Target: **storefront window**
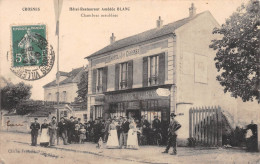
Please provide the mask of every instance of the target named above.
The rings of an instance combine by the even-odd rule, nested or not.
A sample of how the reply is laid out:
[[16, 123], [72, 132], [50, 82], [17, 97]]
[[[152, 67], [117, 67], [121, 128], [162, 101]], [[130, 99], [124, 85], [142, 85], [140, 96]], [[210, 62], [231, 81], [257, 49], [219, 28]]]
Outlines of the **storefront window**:
[[120, 66], [120, 88], [123, 89], [127, 88], [127, 76], [128, 68], [127, 70], [128, 66], [128, 63], [127, 62], [125, 63], [121, 63]]
[[152, 124], [153, 119], [154, 121], [154, 116], [158, 116], [158, 118], [161, 122], [161, 111], [141, 111], [141, 114], [144, 115], [145, 115], [145, 117], [148, 121], [148, 122]]
[[124, 105], [125, 107], [124, 103], [115, 103], [114, 105], [113, 103], [110, 107], [110, 112], [111, 118], [117, 117], [118, 118], [121, 116], [125, 116], [126, 114], [125, 115]]

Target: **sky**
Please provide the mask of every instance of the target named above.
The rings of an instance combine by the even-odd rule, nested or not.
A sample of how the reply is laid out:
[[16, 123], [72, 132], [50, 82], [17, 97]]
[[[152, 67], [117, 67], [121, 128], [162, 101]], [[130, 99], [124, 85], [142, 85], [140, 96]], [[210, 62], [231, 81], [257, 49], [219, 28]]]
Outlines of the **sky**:
[[[70, 71], [74, 68], [82, 67], [87, 65], [88, 61], [84, 58], [89, 55], [108, 45], [110, 41], [111, 32], [115, 34], [116, 40], [118, 40], [156, 27], [156, 21], [160, 15], [165, 25], [183, 18], [188, 17], [190, 4], [194, 3], [198, 13], [208, 10], [220, 25], [224, 23], [226, 18], [228, 18], [244, 0], [196, 0], [192, 1], [188, 0], [146, 0], [142, 1], [132, 0], [112, 0], [108, 1], [102, 0], [97, 1], [91, 0], [64, 0], [62, 7], [60, 18], [60, 71]], [[57, 70], [57, 65], [56, 61], [51, 71], [44, 77], [38, 80], [32, 81], [26, 81], [22, 80], [10, 71], [11, 63], [11, 38], [11, 25], [23, 25], [46, 24], [47, 28], [47, 37], [48, 43], [54, 47], [55, 52], [57, 52], [57, 36], [55, 35], [56, 25], [53, 0], [0, 0], [0, 75], [11, 80], [14, 84], [22, 81], [33, 86], [31, 98], [37, 100], [43, 100], [44, 96], [44, 91], [42, 86], [55, 79], [55, 75]], [[122, 8], [126, 8], [131, 9], [128, 11], [70, 11], [70, 8], [82, 8]], [[94, 17], [83, 17], [80, 15], [88, 15], [109, 14], [118, 15], [118, 17], [110, 17], [106, 18]], [[23, 11], [24, 8], [33, 8], [40, 8], [40, 11]], [[9, 54], [7, 58], [7, 53]]]

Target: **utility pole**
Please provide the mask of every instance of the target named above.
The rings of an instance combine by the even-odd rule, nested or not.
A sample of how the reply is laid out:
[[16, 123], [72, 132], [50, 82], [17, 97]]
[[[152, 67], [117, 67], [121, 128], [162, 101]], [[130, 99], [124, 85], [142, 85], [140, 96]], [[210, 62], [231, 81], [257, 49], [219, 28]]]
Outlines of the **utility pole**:
[[[57, 122], [61, 121], [60, 120], [60, 116], [59, 105], [60, 102], [59, 99], [60, 95], [59, 90], [60, 74], [59, 69], [59, 17], [61, 12], [62, 4], [63, 0], [54, 0], [54, 9], [55, 13], [56, 27], [57, 43], [57, 72], [56, 76], [57, 90]], [[59, 143], [59, 137], [57, 132], [57, 146]]]

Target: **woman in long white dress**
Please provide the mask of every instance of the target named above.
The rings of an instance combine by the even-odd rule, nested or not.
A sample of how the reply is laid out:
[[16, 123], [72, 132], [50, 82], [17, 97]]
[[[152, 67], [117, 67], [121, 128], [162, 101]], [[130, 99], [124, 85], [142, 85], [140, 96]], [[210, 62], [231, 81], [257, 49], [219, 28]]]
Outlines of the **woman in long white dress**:
[[139, 149], [137, 134], [137, 130], [138, 131], [136, 127], [136, 125], [134, 121], [134, 119], [131, 119], [129, 127], [127, 142], [127, 148], [135, 149]]
[[47, 147], [49, 144], [50, 137], [49, 136], [48, 127], [49, 125], [47, 123], [47, 119], [44, 119], [44, 123], [41, 125], [41, 134], [40, 141], [40, 145], [43, 146]]
[[118, 138], [117, 133], [116, 125], [115, 124], [115, 120], [113, 119], [111, 124], [109, 126], [109, 134], [107, 143], [106, 147], [109, 148], [118, 148], [119, 146]]

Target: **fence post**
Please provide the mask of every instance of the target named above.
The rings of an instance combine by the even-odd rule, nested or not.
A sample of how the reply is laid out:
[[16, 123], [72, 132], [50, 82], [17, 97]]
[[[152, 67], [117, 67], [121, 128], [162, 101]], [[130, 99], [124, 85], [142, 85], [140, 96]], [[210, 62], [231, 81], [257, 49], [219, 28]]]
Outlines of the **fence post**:
[[199, 116], [198, 118], [199, 113], [198, 110], [200, 109], [196, 108], [195, 111], [196, 109], [195, 114], [196, 112], [196, 140], [199, 141], [199, 134], [198, 136], [199, 130], [198, 124], [199, 120]]
[[218, 105], [217, 111], [218, 109], [218, 146], [221, 147], [222, 145], [222, 114], [221, 109]]
[[190, 108], [189, 111], [189, 138], [193, 137], [192, 136], [192, 108]]
[[203, 144], [205, 144], [205, 110], [203, 106], [202, 109], [202, 119], [201, 123], [202, 137], [201, 139]]
[[206, 111], [206, 140], [208, 146], [209, 144], [209, 112], [210, 108], [207, 108]]
[[214, 110], [214, 146], [217, 146], [217, 142], [218, 132], [218, 126], [217, 128], [218, 125], [217, 116], [218, 112], [217, 114], [217, 108], [215, 105]]
[[198, 130], [198, 142], [201, 142], [201, 129], [200, 125], [201, 117], [201, 109], [199, 106], [198, 111], [198, 124], [197, 122]]
[[214, 113], [213, 109], [215, 108], [211, 107], [210, 112], [210, 145], [211, 147], [214, 143], [214, 138], [213, 134], [214, 130], [214, 121], [213, 123], [214, 119], [213, 116], [214, 118]]
[[192, 120], [194, 121], [192, 121], [193, 135], [192, 137], [195, 138], [196, 131], [196, 127], [194, 126], [196, 126], [195, 121], [195, 108], [193, 108], [192, 113], [192, 118], [193, 116]]

